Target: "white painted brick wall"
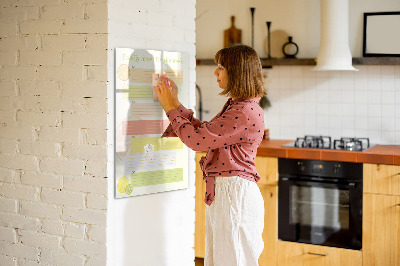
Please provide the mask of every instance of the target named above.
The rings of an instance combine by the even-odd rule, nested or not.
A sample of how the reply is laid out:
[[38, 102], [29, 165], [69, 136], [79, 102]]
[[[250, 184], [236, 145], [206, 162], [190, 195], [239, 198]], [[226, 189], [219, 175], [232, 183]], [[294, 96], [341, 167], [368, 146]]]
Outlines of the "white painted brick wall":
[[0, 240], [9, 242], [14, 243], [18, 242], [17, 241], [17, 235], [15, 229], [4, 227], [0, 227]]
[[106, 224], [106, 212], [101, 210], [81, 209], [74, 208], [70, 207], [64, 207], [63, 210], [62, 219], [68, 221], [79, 223], [83, 223], [97, 225], [105, 226]]
[[21, 176], [21, 183], [23, 184], [36, 186], [40, 187], [44, 187], [60, 189], [63, 187], [62, 181], [62, 177], [60, 175], [42, 172], [41, 172], [24, 171]]
[[84, 224], [74, 223], [70, 222], [65, 225], [65, 236], [67, 236], [75, 238], [82, 239], [85, 237], [85, 226]]
[[42, 222], [42, 228], [41, 228], [43, 232], [48, 234], [53, 235], [63, 236], [64, 234], [64, 222], [59, 219], [55, 220], [49, 219], [43, 219]]
[[15, 177], [16, 173], [15, 171], [8, 169], [4, 168], [0, 168], [0, 181], [3, 182], [14, 182]]
[[66, 266], [76, 265], [78, 266], [85, 265], [85, 257], [74, 253], [61, 252], [57, 252], [45, 249], [42, 249], [41, 256], [41, 261], [44, 263], [51, 264], [49, 265]]
[[5, 241], [0, 241], [0, 249], [4, 255], [10, 256], [20, 259], [25, 259], [37, 260], [39, 257], [39, 249], [35, 247], [32, 247], [18, 243], [12, 243]]
[[16, 228], [34, 230], [39, 230], [41, 225], [41, 220], [38, 218], [23, 216], [25, 215], [7, 213], [5, 212], [1, 212], [0, 219], [0, 226], [2, 226], [12, 228]]
[[100, 162], [91, 161], [86, 164], [86, 173], [90, 175], [102, 177], [106, 177], [107, 175], [107, 169], [106, 165], [105, 165]]
[[89, 192], [104, 195], [106, 195], [107, 190], [106, 187], [108, 181], [107, 178], [88, 176], [90, 175], [76, 176], [70, 176], [66, 175], [65, 177], [64, 175], [64, 188], [70, 190], [70, 191], [85, 192]]
[[[107, 88], [108, 76], [107, 65], [108, 35], [110, 30], [129, 47], [133, 42], [142, 48], [185, 51], [190, 54], [190, 82], [194, 91], [195, 63], [194, 33], [195, 1], [135, 1], [133, 8], [118, 8], [125, 13], [122, 28], [135, 24], [131, 35], [120, 32], [118, 26], [119, 21], [108, 22], [109, 0], [19, 0], [17, 5], [14, 0], [2, 0], [0, 4], [0, 54], [2, 61], [0, 68], [0, 119], [0, 200], [2, 204], [0, 211], [0, 265], [106, 265], [106, 245], [107, 206], [110, 195], [107, 190], [108, 174], [106, 163], [107, 127]], [[185, 197], [193, 200], [194, 190], [192, 186]], [[192, 261], [193, 250], [189, 247], [188, 261]]]
[[107, 76], [107, 0], [18, 0], [1, 0], [0, 5], [0, 205], [0, 265], [94, 265], [106, 265], [105, 239], [107, 204], [106, 152]]
[[72, 206], [74, 207], [83, 208], [85, 204], [84, 205], [84, 200], [85, 196], [83, 193], [75, 192], [64, 190], [57, 190], [45, 188], [43, 188], [41, 194], [42, 202], [56, 204], [64, 206]]
[[65, 250], [70, 252], [70, 253], [86, 255], [86, 256], [93, 257], [100, 256], [106, 253], [106, 245], [103, 243], [94, 242], [89, 240], [83, 240], [67, 237], [64, 238], [63, 244], [65, 248]]
[[40, 192], [38, 187], [29, 186], [17, 184], [7, 183], [0, 183], [0, 194], [5, 197], [22, 200], [31, 200], [33, 201], [38, 199], [39, 198], [39, 194]]
[[17, 200], [12, 199], [10, 198], [0, 197], [0, 211], [11, 212], [15, 213], [17, 212], [17, 208], [18, 204]]
[[97, 226], [91, 225], [88, 234], [90, 240], [97, 242], [106, 243], [106, 234], [104, 230], [105, 228]]
[[62, 240], [61, 236], [57, 236], [26, 230], [18, 230], [21, 242], [22, 243], [27, 246], [38, 247], [40, 247], [45, 248], [50, 250], [59, 251], [61, 248], [61, 240]]
[[[42, 218], [57, 219], [59, 219], [61, 215], [61, 206], [60, 206], [53, 204], [45, 204], [40, 202], [22, 201], [20, 203], [20, 214], [27, 216]], [[44, 202], [46, 201], [41, 200]]]
[[107, 197], [101, 195], [97, 195], [92, 193], [89, 193], [87, 197], [87, 207], [90, 208], [94, 209], [98, 209], [102, 210], [107, 209]]
[[1, 255], [0, 256], [0, 265], [3, 265], [16, 266], [17, 260], [14, 258], [9, 256]]

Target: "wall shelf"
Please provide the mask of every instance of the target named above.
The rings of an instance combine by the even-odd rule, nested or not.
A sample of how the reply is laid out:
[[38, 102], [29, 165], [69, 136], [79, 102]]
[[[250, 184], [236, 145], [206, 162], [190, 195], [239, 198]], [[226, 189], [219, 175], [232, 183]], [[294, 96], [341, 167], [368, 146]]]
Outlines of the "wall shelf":
[[[278, 65], [316, 65], [316, 59], [312, 58], [274, 58], [270, 59], [264, 58], [260, 58], [263, 68], [266, 67], [266, 68]], [[352, 62], [354, 66], [355, 65], [400, 65], [400, 57], [363, 57], [359, 58], [353, 58]], [[213, 59], [196, 59], [196, 65], [216, 65]]]

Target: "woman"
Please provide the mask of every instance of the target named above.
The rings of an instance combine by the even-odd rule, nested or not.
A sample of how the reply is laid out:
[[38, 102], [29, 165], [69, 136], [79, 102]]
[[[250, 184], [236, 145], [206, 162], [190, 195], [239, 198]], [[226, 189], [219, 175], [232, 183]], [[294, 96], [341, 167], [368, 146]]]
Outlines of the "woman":
[[200, 165], [206, 185], [205, 204], [206, 202], [206, 242], [205, 265], [222, 265], [233, 266], [258, 265], [258, 259], [263, 249], [262, 233], [264, 222], [264, 208], [263, 199], [256, 182], [260, 179], [254, 161], [258, 147], [263, 138], [264, 128], [264, 120], [263, 111], [258, 104], [260, 98], [266, 94], [263, 84], [263, 78], [261, 64], [259, 58], [253, 49], [244, 45], [235, 45], [218, 51], [215, 56], [215, 61], [218, 65], [214, 73], [222, 91], [219, 95], [225, 95], [230, 97], [221, 111], [209, 122], [202, 122], [193, 117], [193, 111], [187, 109], [178, 102], [176, 85], [166, 76], [162, 76], [154, 89], [157, 94], [160, 103], [171, 123], [162, 136], [169, 137], [178, 136], [186, 146], [196, 151], [208, 151], [206, 156], [201, 158]]

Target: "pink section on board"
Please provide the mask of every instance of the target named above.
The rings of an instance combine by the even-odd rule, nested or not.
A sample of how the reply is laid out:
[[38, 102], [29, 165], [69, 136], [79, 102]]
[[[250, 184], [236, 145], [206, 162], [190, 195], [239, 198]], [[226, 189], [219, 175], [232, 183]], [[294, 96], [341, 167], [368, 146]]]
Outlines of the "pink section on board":
[[135, 135], [156, 134], [162, 134], [168, 126], [170, 122], [168, 121], [170, 120], [135, 120], [131, 121], [126, 121], [122, 122], [122, 134], [125, 135]]

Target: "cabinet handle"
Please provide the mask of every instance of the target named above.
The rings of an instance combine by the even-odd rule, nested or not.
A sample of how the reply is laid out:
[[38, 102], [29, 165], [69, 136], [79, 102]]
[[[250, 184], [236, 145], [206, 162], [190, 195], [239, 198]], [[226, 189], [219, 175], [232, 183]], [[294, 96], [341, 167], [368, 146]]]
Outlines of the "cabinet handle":
[[308, 252], [308, 254], [313, 255], [324, 256], [328, 256], [328, 254], [322, 254], [318, 253]]
[[397, 206], [400, 206], [400, 204], [397, 204]]

